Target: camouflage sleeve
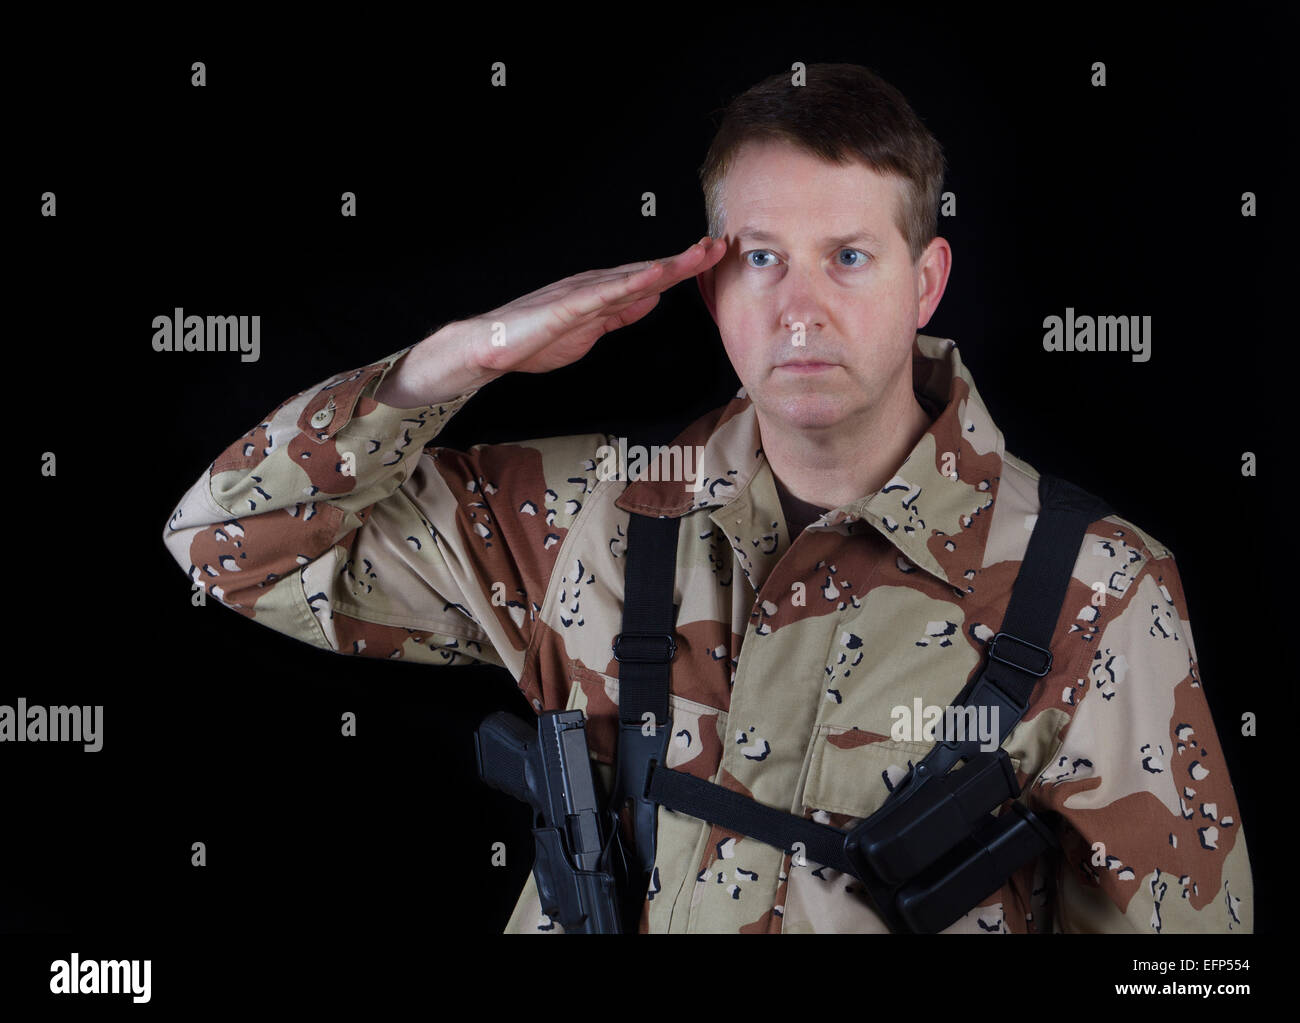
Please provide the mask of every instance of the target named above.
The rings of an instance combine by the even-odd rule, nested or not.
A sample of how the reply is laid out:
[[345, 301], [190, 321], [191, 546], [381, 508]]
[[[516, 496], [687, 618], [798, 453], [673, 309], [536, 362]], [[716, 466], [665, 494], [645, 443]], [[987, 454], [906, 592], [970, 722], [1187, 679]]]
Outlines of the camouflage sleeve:
[[1172, 554], [1163, 548], [1156, 557], [1146, 550], [1149, 559], [1108, 615], [1084, 678], [1078, 681], [1077, 705], [1049, 768], [1039, 778], [1031, 805], [1061, 814], [1063, 857], [1056, 887], [1056, 930], [1071, 933], [1250, 933], [1253, 928], [1253, 880], [1237, 801], [1200, 678], [1182, 584]]
[[[377, 402], [372, 395], [407, 349], [308, 389], [282, 403], [263, 421], [228, 447], [183, 497], [164, 529], [163, 542], [192, 580], [222, 604], [277, 631], [332, 652], [443, 665], [480, 661], [506, 667], [518, 680], [538, 608], [544, 598], [559, 543], [544, 509], [506, 509], [516, 495], [508, 488], [499, 494], [495, 478], [536, 481], [542, 456], [536, 448], [519, 445], [477, 446], [464, 453], [429, 446], [447, 421], [477, 391], [471, 390], [442, 405], [400, 410]], [[594, 438], [569, 438], [571, 448], [602, 443]]]

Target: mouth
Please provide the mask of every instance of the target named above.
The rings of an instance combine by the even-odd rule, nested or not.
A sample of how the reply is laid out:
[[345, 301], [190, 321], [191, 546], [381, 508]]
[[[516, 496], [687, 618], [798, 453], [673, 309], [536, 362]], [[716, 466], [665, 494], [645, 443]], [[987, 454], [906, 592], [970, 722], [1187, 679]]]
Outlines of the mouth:
[[801, 361], [776, 365], [775, 369], [796, 373], [813, 373], [820, 372], [835, 368], [837, 364], [811, 361]]

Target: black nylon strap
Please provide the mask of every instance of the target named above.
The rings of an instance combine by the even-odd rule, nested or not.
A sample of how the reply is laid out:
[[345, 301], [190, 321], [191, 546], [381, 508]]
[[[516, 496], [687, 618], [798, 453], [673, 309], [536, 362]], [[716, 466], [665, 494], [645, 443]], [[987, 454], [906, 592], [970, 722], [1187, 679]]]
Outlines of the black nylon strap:
[[651, 517], [632, 513], [629, 520], [622, 632], [616, 637], [612, 647], [619, 662], [619, 724], [615, 780], [608, 807], [616, 813], [624, 814], [632, 833], [632, 846], [627, 855], [628, 878], [623, 890], [625, 929], [635, 934], [637, 915], [647, 890], [656, 853], [657, 805], [645, 797], [648, 773], [655, 764], [664, 762], [671, 729], [669, 702], [671, 660], [675, 654], [675, 609], [672, 600], [680, 519]]
[[650, 517], [632, 513], [629, 523], [622, 631], [616, 639], [615, 653], [619, 660], [619, 713], [621, 724], [641, 726], [645, 712], [653, 713], [655, 722], [666, 724], [669, 718], [669, 664], [672, 648], [655, 637], [674, 637], [675, 609], [672, 600], [680, 519]]
[[[1040, 512], [1014, 584], [1000, 632], [1046, 650], [1050, 645], [1086, 527], [1111, 512], [1106, 503], [1059, 477], [1041, 473], [1039, 481]], [[1017, 663], [1017, 668], [1000, 661], [999, 683], [1007, 694], [1019, 703], [1026, 703], [1040, 677], [1035, 670], [1041, 667], [1031, 651], [1019, 644], [1003, 641], [995, 653]]]
[[[1111, 513], [1107, 502], [1062, 479], [1045, 473], [1039, 479], [1040, 510], [1015, 581], [999, 633], [989, 643], [983, 665], [951, 703], [955, 707], [996, 707], [999, 746], [1024, 715], [1036, 684], [1049, 672], [1054, 658], [1049, 648], [1087, 525]], [[977, 739], [960, 742], [953, 740], [937, 742], [899, 787], [901, 791], [928, 774], [943, 775], [959, 760], [974, 754], [980, 745]]]
[[650, 775], [649, 796], [651, 800], [673, 810], [680, 810], [694, 817], [756, 839], [787, 852], [794, 851], [795, 843], [802, 843], [808, 860], [847, 873], [854, 873], [844, 851], [845, 831], [802, 818], [755, 801], [738, 793], [679, 771], [658, 766]]

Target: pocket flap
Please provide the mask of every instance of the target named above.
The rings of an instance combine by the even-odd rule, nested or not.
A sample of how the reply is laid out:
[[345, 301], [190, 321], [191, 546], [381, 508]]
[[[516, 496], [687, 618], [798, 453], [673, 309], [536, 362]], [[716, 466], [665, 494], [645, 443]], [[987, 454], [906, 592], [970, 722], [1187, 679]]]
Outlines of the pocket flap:
[[[868, 817], [879, 808], [912, 766], [923, 758], [935, 744], [912, 741], [900, 741], [868, 731], [823, 724], [817, 730], [802, 799], [806, 810], [823, 811], [860, 819]], [[1011, 753], [1012, 765], [1019, 769], [1020, 757]]]

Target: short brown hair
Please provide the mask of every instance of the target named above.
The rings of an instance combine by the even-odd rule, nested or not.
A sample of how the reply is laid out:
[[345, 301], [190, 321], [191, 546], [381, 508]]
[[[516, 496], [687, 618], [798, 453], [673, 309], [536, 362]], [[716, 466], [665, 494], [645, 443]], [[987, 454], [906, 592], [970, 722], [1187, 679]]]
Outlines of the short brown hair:
[[721, 237], [723, 229], [722, 183], [741, 146], [752, 140], [774, 139], [790, 143], [828, 161], [843, 164], [857, 158], [880, 174], [891, 173], [904, 180], [903, 199], [895, 223], [908, 244], [914, 264], [937, 232], [938, 205], [946, 167], [941, 146], [912, 109], [900, 91], [866, 68], [851, 64], [808, 64], [805, 85], [791, 85], [791, 72], [781, 72], [763, 80], [729, 102], [700, 171], [710, 236]]

